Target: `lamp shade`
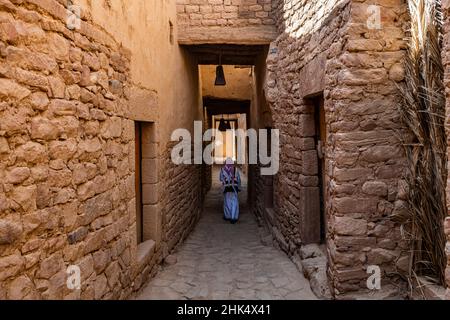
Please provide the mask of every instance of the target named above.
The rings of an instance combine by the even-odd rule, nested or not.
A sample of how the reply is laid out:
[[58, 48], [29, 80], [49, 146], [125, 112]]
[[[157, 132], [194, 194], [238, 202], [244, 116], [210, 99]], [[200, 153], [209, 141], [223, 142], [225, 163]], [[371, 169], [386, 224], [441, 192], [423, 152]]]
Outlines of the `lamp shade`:
[[231, 130], [232, 129], [229, 121], [225, 120], [222, 118], [220, 121], [218, 128], [218, 130], [224, 132], [228, 130]]
[[216, 67], [216, 73], [215, 86], [222, 86], [226, 85], [226, 83], [223, 66], [221, 65], [220, 65]]
[[[222, 118], [220, 121], [218, 129], [223, 132], [227, 130], [227, 125], [226, 121]], [[229, 127], [229, 124], [228, 125]]]

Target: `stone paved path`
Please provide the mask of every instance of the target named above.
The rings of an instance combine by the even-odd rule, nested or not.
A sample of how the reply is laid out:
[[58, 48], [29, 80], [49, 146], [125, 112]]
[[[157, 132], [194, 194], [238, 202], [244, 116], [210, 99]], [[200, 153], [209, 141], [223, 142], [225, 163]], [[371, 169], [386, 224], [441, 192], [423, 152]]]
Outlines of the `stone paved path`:
[[[308, 282], [284, 253], [273, 247], [263, 245], [258, 234], [258, 226], [255, 218], [248, 210], [245, 205], [245, 192], [241, 192], [241, 217], [238, 224], [233, 225], [222, 220], [221, 208], [222, 204], [219, 185], [216, 183], [208, 194], [203, 215], [194, 231], [176, 253], [177, 263], [170, 266], [166, 266], [146, 286], [141, 292], [137, 299], [141, 300], [146, 299], [243, 299], [257, 300], [272, 299], [317, 299], [311, 290]], [[216, 171], [212, 178], [217, 177]]]

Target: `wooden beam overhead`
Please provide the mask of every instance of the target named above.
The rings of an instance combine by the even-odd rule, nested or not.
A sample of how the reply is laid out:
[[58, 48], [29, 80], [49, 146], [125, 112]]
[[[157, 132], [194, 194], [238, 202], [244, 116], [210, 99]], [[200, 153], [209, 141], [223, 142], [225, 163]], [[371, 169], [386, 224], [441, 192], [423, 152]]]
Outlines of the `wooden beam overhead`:
[[279, 34], [275, 26], [276, 25], [264, 25], [260, 26], [201, 26], [197, 27], [193, 26], [185, 26], [178, 31], [178, 42], [180, 45], [211, 44], [219, 44], [223, 43], [236, 44], [241, 44], [268, 45], [275, 40]]
[[259, 54], [264, 51], [265, 46], [261, 45], [231, 45], [227, 44], [223, 45], [195, 45], [185, 46], [183, 47], [196, 57], [199, 65], [216, 65], [220, 64], [227, 65], [254, 65]]
[[209, 115], [232, 114], [249, 114], [251, 101], [249, 100], [241, 100], [223, 99], [211, 97], [203, 97], [203, 104], [206, 108]]

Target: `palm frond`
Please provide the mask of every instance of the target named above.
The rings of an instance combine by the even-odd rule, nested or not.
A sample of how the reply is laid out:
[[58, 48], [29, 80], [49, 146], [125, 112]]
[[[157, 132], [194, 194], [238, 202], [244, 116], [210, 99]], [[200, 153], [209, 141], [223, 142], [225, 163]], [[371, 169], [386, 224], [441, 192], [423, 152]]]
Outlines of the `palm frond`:
[[447, 145], [444, 125], [445, 119], [445, 102], [443, 78], [444, 70], [441, 57], [442, 39], [442, 16], [440, 0], [408, 0], [411, 21], [409, 41], [405, 61], [405, 82], [401, 87], [403, 102], [400, 109], [403, 120], [410, 132], [412, 138], [405, 146], [408, 162], [408, 173], [406, 179], [408, 183], [408, 194], [409, 215], [395, 218], [402, 220], [402, 233], [410, 242], [411, 263], [408, 278], [410, 285], [417, 282], [412, 280], [419, 275], [432, 278], [438, 284], [445, 285], [445, 268], [446, 264], [445, 245], [446, 239], [443, 230], [443, 223], [447, 212], [445, 191], [447, 176]]

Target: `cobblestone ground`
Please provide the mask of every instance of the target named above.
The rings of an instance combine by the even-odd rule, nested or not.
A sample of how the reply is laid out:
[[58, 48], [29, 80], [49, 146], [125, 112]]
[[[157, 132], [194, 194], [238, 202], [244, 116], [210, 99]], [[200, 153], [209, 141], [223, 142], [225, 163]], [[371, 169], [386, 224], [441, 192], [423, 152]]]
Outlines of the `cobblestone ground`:
[[[216, 182], [206, 198], [203, 216], [193, 232], [175, 254], [177, 261], [175, 265], [165, 266], [146, 286], [136, 298], [140, 300], [153, 299], [163, 300], [168, 299], [248, 299], [253, 300], [276, 299], [317, 299], [311, 290], [308, 282], [284, 253], [274, 247], [263, 245], [260, 239], [256, 219], [248, 210], [245, 204], [246, 186], [241, 194], [241, 214], [239, 223], [234, 226], [222, 219], [222, 200], [219, 186]], [[212, 178], [217, 178], [216, 169]]]

